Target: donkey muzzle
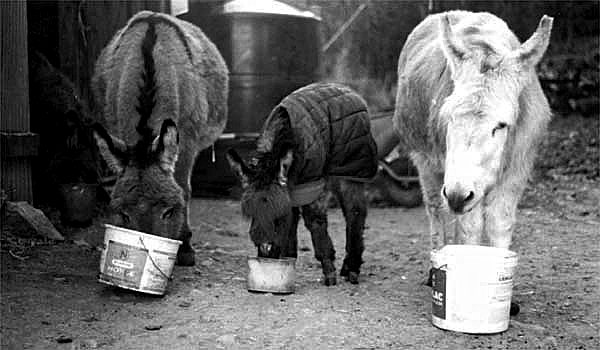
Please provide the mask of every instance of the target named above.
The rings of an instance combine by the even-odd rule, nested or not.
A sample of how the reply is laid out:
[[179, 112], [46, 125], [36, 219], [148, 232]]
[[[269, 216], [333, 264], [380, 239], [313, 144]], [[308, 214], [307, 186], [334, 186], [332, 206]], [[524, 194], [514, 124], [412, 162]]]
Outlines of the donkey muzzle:
[[267, 243], [261, 243], [257, 245], [258, 251], [258, 257], [275, 258], [279, 258], [280, 256], [280, 249], [277, 248], [273, 243], [269, 242]]
[[454, 190], [450, 191], [444, 186], [442, 190], [442, 193], [446, 200], [450, 209], [457, 214], [463, 214], [466, 206], [474, 199], [475, 195], [473, 191], [458, 191]]

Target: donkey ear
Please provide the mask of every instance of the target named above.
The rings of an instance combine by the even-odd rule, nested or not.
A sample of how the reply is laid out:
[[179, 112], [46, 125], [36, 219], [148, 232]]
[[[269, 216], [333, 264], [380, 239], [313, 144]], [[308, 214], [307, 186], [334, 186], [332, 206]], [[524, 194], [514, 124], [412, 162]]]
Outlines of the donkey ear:
[[242, 188], [246, 188], [249, 183], [248, 174], [247, 176], [248, 170], [241, 157], [237, 153], [234, 149], [228, 149], [227, 154], [226, 152], [226, 157], [231, 168], [241, 181]]
[[177, 128], [175, 122], [171, 119], [167, 119], [163, 121], [158, 139], [153, 147], [156, 147], [156, 151], [158, 152], [158, 156], [160, 167], [165, 171], [172, 173], [174, 173], [179, 151], [178, 142], [179, 141]]
[[287, 175], [293, 161], [293, 153], [292, 149], [288, 149], [284, 156], [280, 158], [280, 168], [278, 176], [278, 183], [283, 186], [287, 185]]
[[93, 125], [93, 135], [101, 155], [113, 173], [120, 175], [123, 171], [127, 149], [126, 143], [117, 138], [109, 135], [107, 131], [98, 123]]
[[521, 46], [516, 52], [516, 56], [522, 65], [528, 68], [532, 68], [540, 61], [546, 50], [549, 44], [553, 22], [553, 18], [546, 15], [544, 15], [541, 19], [536, 30], [532, 36], [524, 43]]
[[440, 17], [439, 27], [440, 31], [440, 41], [442, 50], [449, 64], [452, 73], [456, 72], [456, 68], [461, 62], [467, 58], [468, 52], [461, 40], [453, 33], [448, 14], [445, 14]]

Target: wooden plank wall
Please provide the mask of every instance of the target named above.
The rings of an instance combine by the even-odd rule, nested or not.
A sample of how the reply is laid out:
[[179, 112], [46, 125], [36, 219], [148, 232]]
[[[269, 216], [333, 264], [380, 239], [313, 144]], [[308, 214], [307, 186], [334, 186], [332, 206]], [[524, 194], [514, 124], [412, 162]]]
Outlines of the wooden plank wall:
[[89, 84], [93, 72], [94, 64], [101, 51], [108, 43], [117, 30], [124, 26], [129, 18], [139, 11], [144, 10], [150, 10], [158, 12], [170, 12], [170, 0], [137, 0], [133, 1], [109, 0], [102, 1], [62, 1], [58, 2], [59, 63], [61, 71], [67, 75], [80, 89], [83, 97], [91, 104], [93, 103], [91, 96]]
[[[30, 131], [28, 85], [27, 40], [27, 10], [25, 1], [0, 1], [0, 54], [1, 60], [0, 91], [0, 130], [4, 135], [17, 137]], [[32, 201], [32, 191], [31, 170], [29, 158], [21, 156], [10, 156], [6, 146], [0, 150], [2, 155], [1, 160], [1, 188], [5, 191], [9, 200]]]

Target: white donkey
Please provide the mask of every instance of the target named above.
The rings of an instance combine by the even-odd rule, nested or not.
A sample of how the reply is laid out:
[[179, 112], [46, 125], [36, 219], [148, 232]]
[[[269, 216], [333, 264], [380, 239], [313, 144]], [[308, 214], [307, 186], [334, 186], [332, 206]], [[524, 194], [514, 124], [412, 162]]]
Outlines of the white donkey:
[[526, 185], [534, 160], [537, 147], [551, 117], [550, 109], [535, 73], [535, 67], [542, 57], [549, 43], [553, 19], [544, 15], [535, 33], [522, 45], [503, 20], [491, 14], [452, 11], [429, 16], [413, 30], [409, 36], [399, 57], [397, 93], [394, 126], [399, 136], [400, 146], [409, 151], [418, 171], [430, 222], [431, 248], [438, 249], [453, 239], [455, 243], [482, 244], [488, 240], [491, 246], [509, 248], [515, 221], [517, 204]]

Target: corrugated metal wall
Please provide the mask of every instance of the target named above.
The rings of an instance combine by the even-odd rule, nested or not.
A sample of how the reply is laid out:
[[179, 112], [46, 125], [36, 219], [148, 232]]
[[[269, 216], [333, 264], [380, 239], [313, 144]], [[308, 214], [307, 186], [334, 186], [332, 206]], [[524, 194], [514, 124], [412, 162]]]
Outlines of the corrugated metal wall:
[[1, 59], [0, 94], [0, 129], [2, 133], [3, 142], [1, 162], [1, 188], [6, 191], [9, 200], [19, 200], [32, 201], [32, 189], [30, 161], [27, 157], [10, 152], [5, 141], [29, 132], [30, 128], [28, 91], [27, 40], [27, 10], [25, 1], [0, 1], [0, 37], [1, 42], [0, 55]]

